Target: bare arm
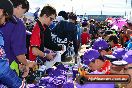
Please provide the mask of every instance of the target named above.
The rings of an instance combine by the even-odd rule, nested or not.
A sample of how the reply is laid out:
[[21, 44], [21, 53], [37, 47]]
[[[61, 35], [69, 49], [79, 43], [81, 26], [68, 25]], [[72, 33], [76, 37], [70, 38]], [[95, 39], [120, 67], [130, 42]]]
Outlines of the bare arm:
[[36, 56], [45, 57], [48, 59], [53, 59], [53, 56], [56, 54], [54, 53], [50, 53], [46, 54], [46, 57], [45, 54], [45, 53], [41, 51], [36, 47], [32, 47], [32, 53]]
[[19, 61], [20, 62], [25, 65], [28, 66], [28, 62], [27, 62], [25, 54], [20, 55], [16, 56]]
[[29, 63], [27, 62], [25, 54], [20, 55], [16, 56], [19, 61], [20, 62], [24, 65], [24, 69], [23, 72], [24, 72], [22, 76], [23, 77], [24, 77], [28, 76], [29, 70]]
[[41, 51], [36, 47], [32, 47], [32, 53], [36, 56], [44, 57], [44, 53]]

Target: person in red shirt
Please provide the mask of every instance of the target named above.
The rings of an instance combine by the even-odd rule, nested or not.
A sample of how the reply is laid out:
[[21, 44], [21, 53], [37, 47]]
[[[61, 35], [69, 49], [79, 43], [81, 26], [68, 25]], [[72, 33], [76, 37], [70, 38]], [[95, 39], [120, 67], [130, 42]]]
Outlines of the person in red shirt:
[[39, 22], [42, 24], [44, 32], [41, 36], [40, 33], [40, 25], [39, 27], [38, 22], [35, 25], [33, 29], [30, 41], [30, 45], [29, 56], [30, 61], [35, 61], [37, 56], [38, 56], [44, 59], [45, 58], [49, 60], [52, 60], [56, 54], [51, 52], [47, 53], [44, 53], [44, 47], [45, 47], [51, 50], [56, 50], [56, 51], [58, 50], [59, 51], [63, 49], [61, 46], [56, 45], [52, 42], [50, 29], [48, 27], [55, 18], [56, 16], [56, 11], [53, 7], [49, 6], [44, 6], [42, 10], [41, 11], [39, 19], [36, 21], [40, 21]]
[[110, 74], [110, 70], [111, 62], [109, 60], [105, 60], [100, 54], [97, 50], [93, 49], [89, 49], [88, 51], [84, 53], [83, 60], [83, 62], [86, 66], [87, 64], [89, 68], [94, 72], [95, 71], [99, 73], [97, 74]]
[[85, 45], [89, 42], [90, 38], [90, 36], [87, 31], [87, 28], [84, 28], [83, 33], [81, 35], [81, 44], [84, 45], [85, 43]]

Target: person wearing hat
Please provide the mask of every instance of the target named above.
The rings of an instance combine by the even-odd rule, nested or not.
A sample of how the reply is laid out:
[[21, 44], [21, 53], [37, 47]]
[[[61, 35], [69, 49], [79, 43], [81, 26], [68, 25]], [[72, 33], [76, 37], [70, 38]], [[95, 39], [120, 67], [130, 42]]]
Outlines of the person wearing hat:
[[14, 71], [10, 69], [9, 62], [7, 61], [9, 61], [7, 57], [6, 56], [5, 47], [4, 43], [5, 43], [4, 39], [3, 34], [1, 31], [2, 27], [4, 27], [6, 23], [11, 21], [12, 22], [16, 21], [14, 20], [12, 15], [13, 13], [13, 5], [10, 0], [0, 0], [0, 84], [2, 84], [7, 87], [10, 88], [22, 88], [23, 84], [21, 79], [18, 77]]
[[100, 52], [101, 56], [112, 54], [112, 52], [110, 50], [109, 44], [103, 39], [101, 38], [99, 38], [93, 42], [92, 49], [98, 50]]
[[123, 60], [127, 62], [127, 64], [124, 69], [123, 69], [121, 73], [124, 74], [129, 74], [131, 79], [130, 83], [122, 85], [124, 88], [132, 88], [132, 50], [128, 50], [130, 51], [126, 52], [124, 58], [123, 56]]
[[103, 74], [110, 74], [110, 70], [109, 72], [110, 68], [109, 70], [111, 64], [110, 61], [104, 59], [97, 50], [93, 49], [89, 49], [88, 51], [84, 53], [83, 60], [83, 62], [86, 66], [87, 64], [92, 71], [97, 71]]
[[[124, 70], [127, 64], [128, 63], [124, 60], [119, 60], [117, 61], [113, 61], [111, 66], [110, 69], [110, 74], [117, 74], [115, 75], [120, 74], [124, 74]], [[120, 83], [115, 83], [115, 87], [116, 86], [119, 88], [127, 88], [122, 86], [124, 86], [124, 83], [123, 85]]]
[[119, 60], [122, 60], [123, 58], [123, 57], [127, 51], [128, 50], [126, 50], [123, 48], [118, 48], [112, 52], [112, 55], [116, 57], [118, 61]]
[[1, 28], [1, 30], [5, 39], [5, 51], [7, 56], [5, 56], [9, 59], [9, 63], [12, 70], [13, 69], [18, 75], [20, 74], [19, 71], [19, 64], [21, 64], [22, 63], [26, 69], [24, 71], [23, 77], [26, 77], [28, 74], [29, 70], [29, 66], [28, 66], [29, 64], [26, 59], [25, 55], [27, 51], [26, 46], [26, 28], [22, 21], [18, 18], [21, 18], [25, 12], [26, 13], [29, 9], [29, 2], [26, 0], [11, 0], [11, 1], [13, 4], [13, 17], [15, 20], [15, 22], [11, 22], [11, 21], [7, 23], [6, 24], [5, 26]]
[[[85, 53], [83, 57], [83, 62], [84, 64], [89, 66], [90, 69], [94, 71], [95, 72], [89, 73], [92, 74], [109, 74], [109, 70], [111, 63], [109, 61], [105, 60], [104, 60], [102, 56], [100, 56], [100, 54], [97, 50], [93, 49], [90, 49], [86, 52]], [[115, 88], [114, 85], [115, 84], [101, 84], [91, 83], [93, 84], [88, 83], [88, 84], [81, 85], [77, 85], [77, 88], [99, 88], [97, 87], [106, 88]]]
[[112, 52], [112, 55], [105, 55], [104, 58], [108, 60], [112, 63], [110, 67], [110, 74], [119, 74], [120, 72], [124, 67], [127, 63], [127, 62], [123, 60], [123, 57], [127, 51], [123, 48], [118, 48]]
[[112, 62], [115, 61], [120, 61], [124, 58], [123, 57], [127, 51], [128, 50], [126, 50], [123, 48], [119, 48], [115, 49], [112, 53], [112, 55], [106, 55], [104, 56]]
[[[113, 51], [112, 55], [108, 55], [107, 54], [107, 58], [109, 56], [109, 60], [110, 59], [112, 60], [110, 60], [112, 64], [111, 63], [110, 70], [110, 74], [124, 74], [124, 72], [122, 72], [125, 68], [127, 65], [127, 61], [126, 61], [123, 59], [125, 55], [125, 54], [127, 51], [123, 48], [117, 48], [117, 49]], [[114, 84], [119, 87], [119, 88], [123, 88], [124, 85], [122, 85], [119, 83]], [[125, 86], [124, 88], [126, 88]], [[112, 58], [110, 58], [110, 57], [111, 57]], [[123, 87], [121, 87], [121, 86], [122, 86]]]
[[[132, 80], [132, 50], [128, 50], [130, 51], [127, 51], [123, 57], [122, 61], [116, 61], [112, 62], [111, 71], [112, 74], [129, 74]], [[117, 84], [117, 86], [119, 86], [121, 88], [132, 88], [132, 81], [129, 82], [131, 83], [125, 84]]]

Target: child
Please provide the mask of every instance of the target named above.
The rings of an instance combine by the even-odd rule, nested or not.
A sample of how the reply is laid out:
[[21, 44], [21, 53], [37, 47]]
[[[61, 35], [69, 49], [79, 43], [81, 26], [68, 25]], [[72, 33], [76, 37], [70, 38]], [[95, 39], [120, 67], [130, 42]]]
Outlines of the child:
[[85, 43], [85, 45], [89, 42], [90, 38], [90, 36], [87, 31], [87, 28], [84, 28], [83, 33], [81, 35], [81, 44], [84, 45]]
[[110, 61], [104, 59], [97, 50], [93, 49], [88, 49], [90, 50], [86, 50], [88, 51], [84, 53], [83, 59], [83, 63], [89, 67], [92, 71], [97, 71], [98, 73], [105, 74], [110, 74], [110, 68], [111, 64]]

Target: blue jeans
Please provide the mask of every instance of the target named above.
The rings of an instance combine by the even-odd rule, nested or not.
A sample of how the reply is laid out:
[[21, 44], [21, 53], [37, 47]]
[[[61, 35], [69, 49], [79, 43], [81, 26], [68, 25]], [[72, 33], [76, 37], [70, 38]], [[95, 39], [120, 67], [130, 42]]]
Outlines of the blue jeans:
[[4, 86], [5, 85], [10, 88], [19, 88], [22, 84], [22, 79], [20, 79], [14, 71], [10, 69], [10, 68], [9, 64], [7, 60], [0, 59], [0, 84], [1, 82]]

